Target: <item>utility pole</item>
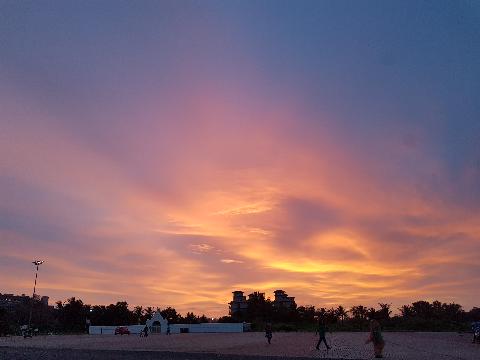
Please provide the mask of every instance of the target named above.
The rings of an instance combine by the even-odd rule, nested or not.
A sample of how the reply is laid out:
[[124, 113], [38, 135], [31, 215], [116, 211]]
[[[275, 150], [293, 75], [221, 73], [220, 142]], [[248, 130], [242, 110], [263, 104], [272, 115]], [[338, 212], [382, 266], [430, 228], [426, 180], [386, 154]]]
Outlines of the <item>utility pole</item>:
[[31, 326], [31, 322], [33, 310], [34, 302], [35, 301], [36, 287], [38, 275], [39, 265], [43, 264], [45, 262], [42, 260], [36, 260], [32, 262], [36, 267], [35, 278], [35, 279], [32, 298], [30, 311], [29, 318], [28, 326], [27, 330], [30, 337], [32, 336]]

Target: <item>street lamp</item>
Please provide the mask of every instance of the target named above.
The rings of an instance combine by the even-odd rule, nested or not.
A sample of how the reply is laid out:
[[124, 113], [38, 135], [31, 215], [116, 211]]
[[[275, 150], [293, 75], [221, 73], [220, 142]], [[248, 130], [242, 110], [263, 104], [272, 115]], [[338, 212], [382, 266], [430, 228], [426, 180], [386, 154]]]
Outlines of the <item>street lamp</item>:
[[31, 323], [33, 308], [35, 296], [37, 280], [38, 276], [39, 265], [43, 264], [45, 262], [42, 260], [36, 260], [32, 262], [36, 267], [35, 277], [35, 281], [34, 286], [32, 298], [30, 312], [29, 317], [28, 328], [27, 330], [31, 337]]

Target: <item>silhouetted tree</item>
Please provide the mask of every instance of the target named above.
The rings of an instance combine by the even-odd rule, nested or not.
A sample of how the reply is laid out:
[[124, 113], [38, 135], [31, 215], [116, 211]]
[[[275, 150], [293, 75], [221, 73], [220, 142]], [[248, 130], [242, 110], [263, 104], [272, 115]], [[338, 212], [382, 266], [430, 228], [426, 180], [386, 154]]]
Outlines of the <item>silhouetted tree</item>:
[[427, 301], [419, 301], [412, 303], [412, 307], [414, 315], [415, 316], [423, 319], [427, 319], [432, 317], [433, 313], [433, 308], [431, 304]]
[[165, 318], [169, 323], [173, 324], [181, 322], [182, 318], [181, 317], [174, 308], [170, 307], [168, 307], [165, 309], [160, 311], [160, 313], [164, 319]]
[[476, 321], [480, 321], [480, 308], [476, 307], [473, 307], [470, 311], [466, 313], [466, 320], [472, 322]]
[[227, 323], [236, 322], [236, 320], [230, 316], [223, 316], [219, 318], [218, 317], [217, 322], [222, 323]]
[[327, 310], [323, 307], [318, 309], [317, 308], [316, 315], [320, 321], [324, 321], [326, 320]]
[[346, 310], [343, 306], [342, 307], [341, 305], [337, 307], [336, 312], [337, 317], [341, 320], [341, 322], [342, 326], [343, 326], [345, 318], [349, 315], [348, 314]]
[[9, 330], [8, 315], [6, 310], [2, 308], [0, 308], [0, 336], [4, 336], [9, 333]]
[[392, 312], [390, 309], [391, 305], [392, 304], [383, 303], [379, 303], [380, 309], [376, 311], [376, 319], [380, 321], [388, 321]]
[[201, 323], [206, 323], [210, 322], [210, 319], [205, 316], [207, 315], [201, 314], [203, 315], [199, 317], [198, 320]]
[[354, 325], [355, 326], [360, 329], [362, 329], [366, 328], [367, 321], [368, 317], [368, 309], [362, 305], [358, 305], [356, 306], [352, 306], [349, 312], [351, 313], [352, 317], [352, 321]]
[[102, 305], [96, 305], [92, 307], [91, 308], [91, 312], [90, 310], [89, 318], [91, 321], [91, 325], [101, 326], [102, 325], [108, 325], [108, 321], [106, 318], [106, 306]]
[[463, 321], [465, 318], [465, 311], [463, 310], [461, 305], [455, 303], [451, 303], [447, 304], [445, 302], [442, 306], [443, 318], [450, 321], [455, 322]]
[[143, 319], [144, 311], [142, 306], [135, 306], [134, 310], [132, 312], [134, 323], [141, 324], [143, 323]]
[[146, 307], [144, 311], [141, 322], [142, 324], [146, 323], [146, 321], [152, 318], [155, 312], [153, 308], [151, 307]]
[[249, 295], [247, 301], [248, 307], [247, 309], [246, 320], [251, 321], [262, 321], [271, 320], [273, 315], [273, 305], [270, 299], [265, 299], [264, 293], [257, 292], [253, 292], [253, 293]]
[[377, 312], [375, 308], [371, 307], [367, 309], [367, 319], [376, 319], [376, 312]]
[[58, 301], [56, 304], [57, 317], [59, 321], [60, 326], [63, 331], [72, 332], [84, 332], [86, 328], [86, 320], [89, 314], [90, 306], [84, 305], [82, 300], [71, 297], [64, 302]]
[[326, 322], [329, 324], [333, 324], [337, 322], [338, 320], [338, 318], [336, 310], [333, 308], [331, 308], [326, 311]]
[[448, 304], [437, 301], [430, 303], [427, 301], [418, 301], [408, 305], [404, 305], [399, 309], [401, 314], [399, 317], [395, 317], [396, 323], [396, 327], [413, 330], [460, 330], [465, 328], [468, 317], [468, 313], [465, 312], [459, 304], [453, 303]]
[[109, 324], [118, 326], [121, 325], [129, 325], [134, 323], [132, 312], [128, 308], [128, 302], [122, 301], [115, 304], [111, 304], [106, 307], [105, 312], [105, 317], [108, 321]]
[[297, 311], [300, 321], [306, 323], [310, 323], [314, 322], [315, 314], [315, 306], [309, 305], [305, 306], [298, 306]]
[[198, 317], [192, 312], [187, 312], [186, 316], [184, 317], [184, 321], [189, 324], [198, 324], [200, 322]]
[[402, 305], [399, 309], [400, 312], [402, 317], [406, 319], [414, 316], [414, 311], [412, 306], [408, 305]]

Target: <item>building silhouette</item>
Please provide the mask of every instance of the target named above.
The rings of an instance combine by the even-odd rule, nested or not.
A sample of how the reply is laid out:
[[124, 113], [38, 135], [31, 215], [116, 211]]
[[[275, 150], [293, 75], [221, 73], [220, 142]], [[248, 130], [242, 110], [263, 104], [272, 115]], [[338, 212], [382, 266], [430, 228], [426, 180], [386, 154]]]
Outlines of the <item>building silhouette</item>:
[[[233, 298], [229, 305], [229, 312], [230, 316], [235, 316], [237, 317], [245, 314], [248, 310], [248, 302], [245, 295], [243, 291], [238, 290], [233, 292]], [[279, 309], [292, 309], [296, 308], [295, 297], [290, 296], [283, 290], [279, 289], [274, 291], [275, 298], [272, 303], [274, 308]], [[249, 294], [249, 300], [253, 297], [255, 293]], [[261, 295], [264, 295], [264, 293], [257, 293]]]
[[295, 300], [294, 302], [295, 297], [289, 297], [287, 293], [283, 290], [274, 290], [275, 298], [273, 302], [274, 307], [278, 309], [290, 309], [296, 307]]
[[229, 304], [229, 313], [232, 317], [237, 315], [246, 313], [246, 312], [248, 308], [248, 304], [246, 298], [247, 297], [243, 295], [243, 291], [233, 291], [233, 299]]
[[[30, 305], [32, 300], [31, 296], [29, 296], [24, 294], [20, 295], [8, 294], [0, 294], [0, 308], [4, 309], [8, 311], [14, 311], [18, 306], [25, 305]], [[35, 301], [40, 301], [43, 305], [48, 306], [49, 298], [48, 296], [41, 296], [41, 297], [37, 294], [35, 294]]]

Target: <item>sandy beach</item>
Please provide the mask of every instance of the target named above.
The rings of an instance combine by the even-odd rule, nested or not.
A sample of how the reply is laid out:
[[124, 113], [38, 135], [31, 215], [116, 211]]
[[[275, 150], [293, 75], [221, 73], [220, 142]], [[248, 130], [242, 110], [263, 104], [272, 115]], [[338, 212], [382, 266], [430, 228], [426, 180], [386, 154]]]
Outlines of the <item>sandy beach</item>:
[[[311, 333], [275, 333], [271, 345], [266, 344], [263, 334], [253, 332], [236, 334], [182, 334], [169, 336], [163, 335], [152, 335], [147, 338], [131, 335], [101, 335], [97, 336], [87, 335], [68, 335], [40, 336], [30, 339], [19, 337], [0, 338], [0, 359], [58, 359], [62, 358], [77, 359], [133, 359], [139, 356], [143, 359], [205, 359], [214, 356], [219, 359], [248, 358], [252, 359], [273, 357], [290, 358], [361, 359], [373, 358], [372, 346], [364, 344], [368, 333], [338, 333], [328, 334], [327, 338], [333, 349], [329, 351], [323, 348], [315, 350], [316, 337]], [[386, 343], [384, 357], [391, 359], [436, 359], [440, 360], [457, 359], [473, 360], [480, 358], [480, 345], [471, 343], [471, 334], [445, 333], [392, 333], [384, 333]]]

